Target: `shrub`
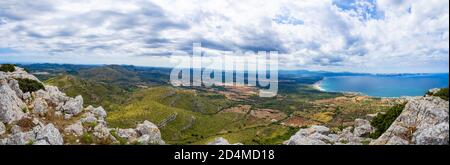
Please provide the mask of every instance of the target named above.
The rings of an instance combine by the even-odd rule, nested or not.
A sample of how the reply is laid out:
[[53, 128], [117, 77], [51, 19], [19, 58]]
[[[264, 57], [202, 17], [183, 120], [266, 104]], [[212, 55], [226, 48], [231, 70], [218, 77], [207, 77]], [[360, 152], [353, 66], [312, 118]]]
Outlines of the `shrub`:
[[384, 114], [380, 114], [373, 118], [372, 122], [371, 120], [371, 125], [376, 128], [376, 131], [375, 132], [370, 134], [369, 137], [375, 139], [382, 135], [391, 125], [401, 113], [402, 112], [404, 108], [406, 103], [402, 103], [404, 104], [398, 104], [392, 107]]
[[19, 87], [24, 93], [29, 92], [33, 92], [41, 89], [45, 89], [44, 88], [43, 84], [35, 80], [27, 79], [17, 79], [19, 84]]
[[2, 64], [0, 67], [0, 71], [7, 72], [14, 72], [15, 70], [15, 65], [11, 64]]
[[449, 89], [447, 88], [443, 88], [441, 89], [437, 92], [434, 94], [432, 95], [438, 97], [439, 97], [447, 101], [449, 100]]
[[81, 142], [84, 144], [92, 144], [94, 142], [93, 135], [89, 133], [84, 133], [81, 138]]

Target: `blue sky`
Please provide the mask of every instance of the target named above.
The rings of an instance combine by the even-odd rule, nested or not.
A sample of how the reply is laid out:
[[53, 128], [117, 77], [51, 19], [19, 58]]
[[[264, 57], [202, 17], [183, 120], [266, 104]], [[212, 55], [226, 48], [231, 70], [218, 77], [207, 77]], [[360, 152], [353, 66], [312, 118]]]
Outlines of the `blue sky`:
[[228, 51], [279, 51], [280, 69], [299, 69], [380, 73], [439, 72], [448, 72], [449, 62], [449, 0], [282, 0], [278, 1], [250, 0], [246, 1], [228, 0], [205, 1], [201, 0], [177, 0], [173, 1], [159, 0], [139, 0], [121, 1], [99, 0], [71, 0], [61, 1], [39, 0], [30, 1], [24, 0], [1, 0], [0, 5], [0, 63], [11, 62], [42, 63], [107, 64], [129, 64], [147, 66], [173, 66], [168, 57], [172, 54], [192, 53], [192, 42], [201, 42], [204, 53], [215, 54], [222, 54]]

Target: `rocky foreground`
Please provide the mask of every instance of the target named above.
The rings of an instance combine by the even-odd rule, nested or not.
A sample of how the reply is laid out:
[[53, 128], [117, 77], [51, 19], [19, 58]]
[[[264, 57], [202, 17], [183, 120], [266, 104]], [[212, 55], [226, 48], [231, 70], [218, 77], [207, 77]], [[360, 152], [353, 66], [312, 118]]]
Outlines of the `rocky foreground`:
[[23, 92], [19, 86], [18, 79], [27, 79], [34, 80], [41, 83], [36, 77], [28, 73], [22, 68], [16, 67], [14, 72], [4, 72], [0, 71], [0, 145], [52, 145], [75, 144], [166, 144], [161, 138], [161, 134], [156, 125], [148, 121], [139, 124], [134, 128], [123, 129], [117, 128], [109, 128], [105, 119], [107, 115], [106, 111], [101, 107], [83, 106], [83, 98], [79, 96], [72, 98], [59, 91], [57, 87], [45, 85], [44, 88], [33, 92]]
[[[107, 113], [102, 107], [84, 106], [82, 97], [78, 96], [74, 98], [68, 97], [54, 86], [44, 85], [44, 89], [31, 92], [23, 92], [19, 85], [18, 79], [30, 79], [41, 83], [38, 79], [21, 68], [15, 66], [15, 72], [0, 72], [0, 145], [52, 145], [77, 144], [166, 144], [161, 138], [160, 131], [155, 124], [148, 121], [137, 124], [136, 128], [123, 129], [119, 128], [109, 128], [105, 120]], [[404, 145], [408, 144], [429, 145], [449, 145], [449, 102], [438, 97], [428, 96], [404, 98], [407, 103], [401, 113], [386, 131], [378, 139], [372, 139], [367, 136], [377, 130], [371, 126], [370, 121], [363, 119], [355, 119], [354, 126], [343, 129], [339, 132], [335, 132], [324, 126], [315, 125], [308, 128], [301, 129], [283, 144], [290, 145], [342, 145], [346, 144], [355, 145], [369, 144], [374, 145]], [[207, 144], [212, 145], [231, 145], [226, 139], [220, 137]], [[438, 90], [430, 90], [431, 94]], [[233, 145], [241, 145], [240, 142]]]
[[[287, 141], [283, 143], [290, 145], [324, 145], [328, 144], [341, 145], [347, 144], [354, 145], [370, 144], [371, 145], [406, 145], [410, 144], [417, 145], [449, 145], [449, 102], [438, 97], [431, 96], [427, 95], [422, 97], [415, 97], [403, 98], [407, 103], [401, 113], [386, 131], [381, 136], [376, 139], [372, 139], [367, 136], [375, 131], [368, 120], [356, 119], [353, 127], [348, 127], [337, 133], [331, 133], [329, 128], [322, 126], [312, 126], [305, 129], [301, 129]], [[430, 92], [436, 92], [435, 88], [434, 90], [430, 90]]]

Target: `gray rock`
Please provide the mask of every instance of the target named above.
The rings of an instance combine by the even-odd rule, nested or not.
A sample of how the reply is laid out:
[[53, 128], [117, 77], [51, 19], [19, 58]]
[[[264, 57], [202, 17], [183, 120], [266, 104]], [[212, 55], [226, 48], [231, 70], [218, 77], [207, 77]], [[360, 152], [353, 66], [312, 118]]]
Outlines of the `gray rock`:
[[122, 138], [128, 141], [129, 142], [135, 141], [137, 139], [138, 135], [138, 134], [135, 129], [127, 128], [129, 129], [116, 129], [117, 135], [118, 136], [121, 138]]
[[102, 124], [98, 124], [98, 125], [94, 127], [94, 130], [93, 135], [100, 139], [106, 139], [110, 137], [110, 133], [108, 128], [104, 125]]
[[431, 144], [442, 145], [449, 145], [449, 123], [445, 122], [432, 126], [426, 129], [421, 129], [420, 131], [416, 131], [413, 136], [412, 140], [414, 144], [423, 145]]
[[362, 119], [356, 119], [354, 125], [354, 129], [353, 134], [358, 137], [366, 136], [375, 131], [375, 129], [371, 126], [369, 121]]
[[31, 98], [31, 94], [28, 92], [27, 92], [23, 94], [22, 97], [23, 100], [27, 100]]
[[[428, 96], [426, 97], [419, 97], [409, 98], [407, 103], [403, 111], [386, 131], [377, 139], [370, 143], [374, 145], [387, 144], [409, 144], [409, 142], [430, 145], [445, 144], [442, 139], [448, 139], [449, 102], [437, 97]], [[443, 126], [447, 124], [447, 128]], [[437, 137], [432, 138], [434, 135]], [[406, 139], [399, 138], [401, 137]]]
[[79, 121], [75, 123], [70, 125], [64, 129], [64, 132], [73, 134], [77, 136], [79, 136], [83, 135], [83, 126], [81, 122], [82, 121]]
[[20, 88], [17, 80], [13, 79], [12, 79], [8, 81], [8, 84], [12, 90], [16, 93], [17, 97], [22, 98], [23, 98], [23, 93]]
[[89, 112], [88, 112], [83, 115], [86, 116], [80, 119], [82, 123], [96, 123], [98, 119], [95, 117], [95, 115]]
[[222, 137], [217, 137], [219, 138], [215, 138], [214, 141], [213, 141], [207, 144], [210, 145], [230, 145], [230, 143], [226, 139]]
[[66, 96], [67, 95], [59, 91], [58, 87], [46, 85], [45, 87], [45, 91], [44, 96], [45, 96], [47, 101], [53, 103], [55, 105], [63, 104], [64, 103], [70, 99], [70, 98]]
[[64, 114], [64, 120], [68, 120], [72, 118], [74, 116], [71, 114]]
[[12, 134], [17, 134], [22, 132], [22, 131], [21, 127], [17, 125], [13, 125], [10, 130]]
[[43, 140], [47, 141], [50, 145], [62, 145], [63, 143], [63, 139], [59, 131], [55, 128], [53, 124], [49, 123], [51, 124], [48, 124], [38, 132], [37, 131], [36, 140]]
[[47, 112], [48, 105], [47, 104], [42, 98], [36, 98], [33, 103], [33, 113], [34, 113], [41, 116], [45, 115]]
[[406, 145], [410, 143], [408, 141], [397, 136], [392, 136], [388, 141], [386, 144], [387, 145]]
[[64, 113], [76, 115], [83, 111], [83, 99], [81, 95], [79, 95], [74, 98], [67, 101], [62, 108]]
[[8, 137], [7, 144], [10, 145], [23, 145], [27, 144], [32, 143], [36, 140], [35, 137], [35, 135], [33, 131], [28, 131], [30, 132], [20, 132], [13, 134], [9, 139]]
[[45, 140], [40, 140], [35, 142], [34, 141], [33, 145], [51, 145]]
[[152, 144], [165, 144], [165, 142], [161, 139], [161, 135], [160, 131], [156, 125], [146, 120], [141, 124], [138, 124], [136, 128], [136, 130], [141, 136], [144, 135], [149, 135], [152, 142]]
[[293, 135], [289, 140], [284, 142], [283, 144], [288, 145], [326, 145], [326, 143], [318, 139], [311, 138], [306, 136], [298, 135]]
[[95, 115], [102, 118], [105, 118], [107, 115], [106, 111], [102, 108], [104, 107], [99, 106], [101, 107], [99, 107], [92, 109], [92, 110], [91, 112]]
[[313, 133], [319, 133], [324, 135], [328, 135], [330, 130], [330, 129], [324, 126], [319, 126], [315, 125], [311, 126], [310, 128], [307, 128], [313, 130]]
[[2, 73], [5, 78], [10, 79], [29, 79], [34, 80], [40, 82], [36, 77], [31, 74], [27, 73], [23, 68], [17, 67], [16, 66], [16, 70], [13, 72], [6, 72], [6, 73], [4, 72]]
[[4, 124], [1, 122], [0, 123], [0, 135], [4, 134], [6, 132], [6, 128]]
[[4, 80], [0, 80], [0, 122], [7, 123], [12, 123], [12, 122], [20, 120], [21, 118], [25, 116], [25, 115], [22, 111], [22, 110], [27, 108], [25, 104], [8, 85]]

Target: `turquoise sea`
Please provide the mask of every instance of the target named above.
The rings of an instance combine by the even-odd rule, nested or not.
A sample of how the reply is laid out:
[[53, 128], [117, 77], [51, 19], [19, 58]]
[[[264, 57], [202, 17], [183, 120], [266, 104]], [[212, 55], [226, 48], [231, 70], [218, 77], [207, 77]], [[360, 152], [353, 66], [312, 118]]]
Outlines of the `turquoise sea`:
[[449, 74], [448, 73], [444, 74], [419, 74], [397, 75], [374, 75], [352, 76], [346, 76], [326, 77], [320, 82], [320, 86], [323, 90], [333, 92], [356, 92], [371, 96], [380, 97], [389, 97], [412, 96], [421, 96], [425, 94], [429, 89], [434, 88], [439, 88], [448, 87], [449, 81]]

